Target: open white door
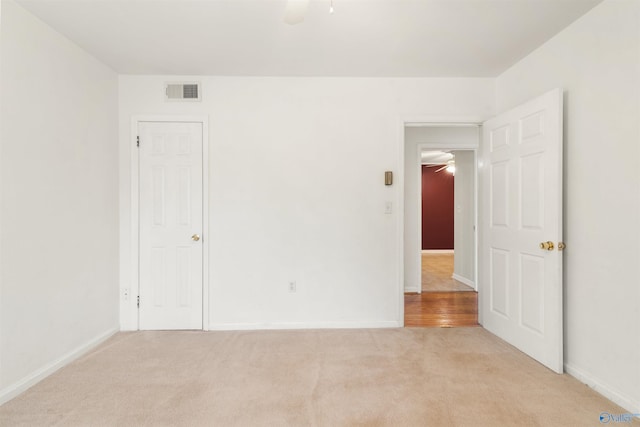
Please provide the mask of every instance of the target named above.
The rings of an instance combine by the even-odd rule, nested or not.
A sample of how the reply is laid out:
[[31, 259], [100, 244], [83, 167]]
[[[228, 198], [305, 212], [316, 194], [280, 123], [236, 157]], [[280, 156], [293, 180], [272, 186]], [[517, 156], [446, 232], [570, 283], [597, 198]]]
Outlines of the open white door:
[[139, 138], [139, 196], [140, 200], [139, 221], [139, 281], [139, 328], [143, 330], [166, 329], [203, 329], [203, 248], [202, 241], [203, 219], [203, 124], [184, 122], [140, 122], [138, 126]]
[[480, 312], [482, 324], [485, 328], [558, 373], [563, 372], [563, 319], [562, 250], [562, 187], [562, 90], [556, 89], [504, 113], [484, 123], [480, 168], [482, 202], [481, 273]]

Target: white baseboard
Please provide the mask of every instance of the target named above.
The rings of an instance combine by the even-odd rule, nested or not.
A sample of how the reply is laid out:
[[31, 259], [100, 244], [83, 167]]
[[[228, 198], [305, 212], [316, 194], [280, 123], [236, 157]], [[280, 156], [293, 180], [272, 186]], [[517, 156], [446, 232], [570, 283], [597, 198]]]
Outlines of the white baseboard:
[[467, 278], [460, 276], [454, 273], [452, 276], [453, 279], [458, 281], [462, 283], [475, 289], [475, 282], [472, 281]]
[[45, 365], [39, 369], [20, 380], [8, 386], [0, 391], [0, 405], [4, 404], [64, 366], [75, 360], [88, 352], [112, 336], [120, 330], [116, 329], [110, 329], [85, 343], [54, 361]]
[[405, 293], [421, 293], [422, 289], [417, 287], [405, 287], [404, 290]]
[[445, 249], [441, 250], [422, 250], [421, 253], [424, 254], [454, 254], [454, 249]]
[[403, 321], [383, 321], [361, 322], [312, 322], [298, 323], [294, 322], [270, 323], [218, 323], [209, 325], [209, 330], [216, 331], [249, 330], [283, 330], [306, 329], [369, 329], [392, 328], [398, 328], [403, 327]]
[[[633, 399], [620, 392], [613, 387], [603, 382], [596, 379], [591, 375], [575, 367], [568, 364], [564, 365], [565, 372], [591, 388], [608, 399], [620, 406], [631, 413], [636, 414], [640, 414], [640, 402], [634, 402]], [[606, 410], [606, 408], [602, 408], [602, 410]]]

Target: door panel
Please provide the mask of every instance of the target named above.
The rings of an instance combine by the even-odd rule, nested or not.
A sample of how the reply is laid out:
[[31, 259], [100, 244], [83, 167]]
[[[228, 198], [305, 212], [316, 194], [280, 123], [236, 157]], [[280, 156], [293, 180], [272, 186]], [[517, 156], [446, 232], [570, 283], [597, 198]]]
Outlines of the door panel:
[[139, 153], [140, 193], [140, 329], [202, 329], [203, 255], [201, 239], [192, 239], [193, 235], [201, 235], [203, 226], [202, 161], [202, 123], [154, 122], [140, 122], [138, 127], [140, 142]]
[[490, 267], [491, 271], [491, 287], [490, 291], [491, 297], [491, 311], [508, 319], [508, 313], [509, 289], [508, 285], [509, 275], [509, 252], [496, 248], [491, 248], [491, 263]]
[[[483, 291], [479, 294], [481, 318], [484, 327], [558, 373], [563, 371], [562, 252], [558, 251], [558, 242], [562, 240], [562, 90], [556, 89], [520, 106], [506, 112], [484, 123], [480, 173], [483, 204], [482, 211], [482, 238], [481, 249], [483, 256], [481, 278]], [[554, 242], [554, 250], [540, 249], [540, 242]]]

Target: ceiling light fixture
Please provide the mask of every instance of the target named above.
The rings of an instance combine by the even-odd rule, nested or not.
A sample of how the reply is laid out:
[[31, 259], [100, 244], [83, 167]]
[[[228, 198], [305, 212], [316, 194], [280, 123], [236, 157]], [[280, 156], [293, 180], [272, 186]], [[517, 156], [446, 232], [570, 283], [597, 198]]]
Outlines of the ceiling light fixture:
[[[304, 21], [307, 11], [309, 4], [311, 0], [287, 0], [286, 8], [285, 9], [284, 22], [288, 24], [293, 25], [298, 24]], [[334, 12], [333, 0], [329, 0], [329, 14], [333, 14]]]

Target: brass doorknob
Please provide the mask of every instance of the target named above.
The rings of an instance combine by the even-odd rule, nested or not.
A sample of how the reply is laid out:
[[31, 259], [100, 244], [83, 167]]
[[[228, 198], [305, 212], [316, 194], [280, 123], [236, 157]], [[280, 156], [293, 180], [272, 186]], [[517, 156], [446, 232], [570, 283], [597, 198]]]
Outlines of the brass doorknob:
[[551, 251], [554, 249], [554, 245], [553, 242], [549, 241], [545, 242], [543, 242], [539, 244], [540, 249]]
[[193, 234], [195, 235], [191, 235], [193, 236], [191, 237], [193, 241], [198, 241], [200, 240], [200, 236], [197, 234]]

